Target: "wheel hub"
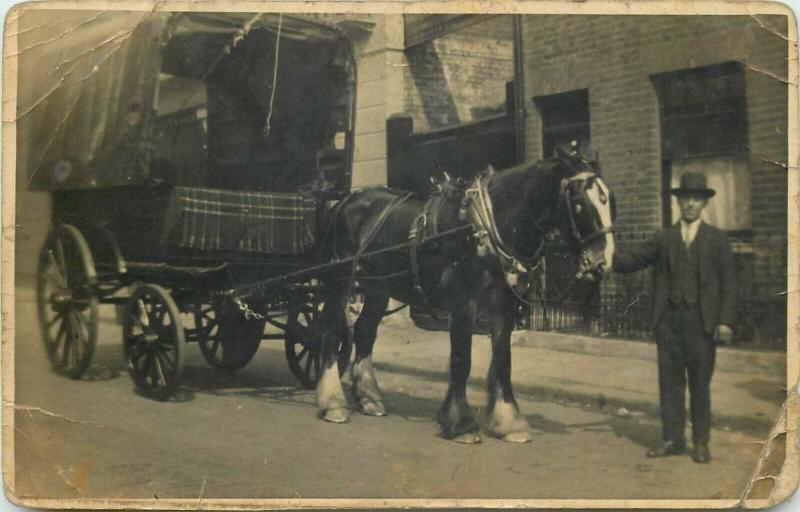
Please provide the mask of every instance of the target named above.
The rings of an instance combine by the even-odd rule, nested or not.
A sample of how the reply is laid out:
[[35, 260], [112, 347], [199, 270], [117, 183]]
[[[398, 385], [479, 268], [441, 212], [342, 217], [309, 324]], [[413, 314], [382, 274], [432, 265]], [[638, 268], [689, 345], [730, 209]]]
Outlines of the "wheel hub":
[[72, 297], [71, 293], [67, 292], [53, 292], [50, 297], [50, 302], [55, 306], [63, 306], [68, 305], [72, 302]]

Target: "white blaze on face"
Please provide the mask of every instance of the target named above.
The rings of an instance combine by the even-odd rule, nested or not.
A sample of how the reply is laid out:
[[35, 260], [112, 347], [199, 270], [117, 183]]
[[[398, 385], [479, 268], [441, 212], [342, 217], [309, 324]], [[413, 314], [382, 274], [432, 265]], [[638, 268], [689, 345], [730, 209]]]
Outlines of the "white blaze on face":
[[[606, 229], [612, 227], [611, 200], [609, 190], [603, 181], [598, 177], [594, 180], [594, 184], [586, 192], [589, 199], [597, 211], [603, 228]], [[615, 248], [613, 235], [610, 230], [604, 234], [605, 240], [603, 256], [605, 261], [605, 268], [608, 269], [612, 265]]]

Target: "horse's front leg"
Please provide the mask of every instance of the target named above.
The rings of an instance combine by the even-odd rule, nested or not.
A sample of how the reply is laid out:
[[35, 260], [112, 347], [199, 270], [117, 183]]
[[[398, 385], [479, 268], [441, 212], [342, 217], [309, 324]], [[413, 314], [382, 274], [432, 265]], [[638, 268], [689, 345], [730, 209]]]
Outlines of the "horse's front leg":
[[531, 441], [528, 422], [522, 415], [514, 398], [511, 381], [511, 362], [510, 339], [513, 323], [513, 300], [507, 288], [501, 284], [488, 289], [489, 309], [491, 323], [492, 357], [488, 377], [488, 428], [491, 435], [509, 442], [524, 443]]
[[346, 423], [349, 419], [349, 405], [341, 384], [337, 361], [339, 342], [348, 335], [348, 328], [346, 314], [346, 297], [343, 289], [331, 289], [326, 295], [322, 313], [323, 325], [321, 353], [322, 357], [323, 371], [316, 388], [316, 396], [319, 413], [324, 420], [336, 423]]
[[465, 294], [463, 290], [459, 290], [455, 296], [451, 296], [449, 306], [450, 312], [449, 325], [451, 346], [450, 363], [450, 377], [448, 389], [444, 402], [440, 410], [438, 417], [442, 437], [469, 444], [482, 442], [478, 432], [479, 426], [468, 403], [466, 395], [466, 387], [471, 367], [472, 330], [475, 316], [475, 301]]

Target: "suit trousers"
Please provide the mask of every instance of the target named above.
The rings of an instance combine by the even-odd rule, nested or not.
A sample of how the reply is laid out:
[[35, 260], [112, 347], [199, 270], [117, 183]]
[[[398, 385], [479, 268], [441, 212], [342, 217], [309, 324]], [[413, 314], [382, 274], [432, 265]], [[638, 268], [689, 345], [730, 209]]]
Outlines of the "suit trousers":
[[690, 409], [694, 443], [709, 443], [711, 413], [710, 404], [710, 384], [715, 362], [716, 342], [704, 330], [699, 303], [691, 306], [684, 303], [674, 304], [670, 302], [666, 307], [663, 315], [656, 329], [657, 340], [661, 415], [664, 440], [681, 444], [685, 443], [685, 391], [687, 376], [690, 394]]

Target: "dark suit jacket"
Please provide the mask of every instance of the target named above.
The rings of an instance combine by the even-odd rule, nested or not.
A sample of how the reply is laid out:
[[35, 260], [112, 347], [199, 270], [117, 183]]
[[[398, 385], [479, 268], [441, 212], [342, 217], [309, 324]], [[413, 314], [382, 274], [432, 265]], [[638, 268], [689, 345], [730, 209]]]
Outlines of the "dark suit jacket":
[[[736, 293], [736, 278], [732, 252], [725, 232], [701, 221], [694, 243], [700, 259], [700, 280], [699, 287], [701, 312], [705, 331], [710, 334], [718, 324], [732, 325], [735, 313]], [[680, 221], [655, 235], [645, 243], [630, 251], [615, 252], [613, 269], [621, 273], [632, 273], [652, 265], [654, 272], [653, 315], [652, 319], [654, 328], [658, 325], [668, 301], [671, 276], [674, 271], [677, 251], [682, 249], [683, 242], [681, 234]]]

